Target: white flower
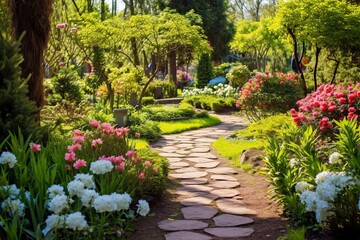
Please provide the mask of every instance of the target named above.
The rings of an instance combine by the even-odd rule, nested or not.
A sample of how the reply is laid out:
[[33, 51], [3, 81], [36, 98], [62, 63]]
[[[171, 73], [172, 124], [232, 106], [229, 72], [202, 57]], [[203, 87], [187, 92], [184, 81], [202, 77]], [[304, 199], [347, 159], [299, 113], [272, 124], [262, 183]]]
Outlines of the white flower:
[[132, 199], [130, 195], [126, 193], [122, 194], [112, 193], [111, 196], [113, 199], [113, 200], [117, 205], [117, 211], [125, 210], [129, 209]]
[[2, 190], [6, 193], [10, 195], [8, 196], [13, 199], [17, 198], [20, 193], [20, 191], [15, 184], [13, 184], [9, 186], [1, 186]]
[[297, 165], [299, 164], [299, 160], [295, 158], [291, 158], [293, 159], [290, 159], [290, 163], [289, 164], [291, 168], [292, 168]]
[[75, 180], [82, 181], [80, 182], [84, 183], [85, 187], [91, 189], [95, 189], [95, 182], [93, 176], [94, 175], [86, 174], [78, 174], [75, 176]]
[[0, 157], [0, 164], [9, 164], [7, 165], [11, 168], [13, 168], [17, 162], [16, 156], [13, 153], [9, 152], [3, 152]]
[[3, 210], [8, 212], [9, 214], [13, 216], [17, 215], [21, 217], [24, 216], [24, 212], [25, 204], [23, 203], [18, 199], [15, 200], [10, 198], [8, 198], [2, 202], [1, 206]]
[[89, 189], [85, 189], [83, 192], [82, 197], [81, 195], [81, 200], [82, 204], [86, 207], [90, 207], [95, 199], [98, 197], [99, 197], [99, 195], [95, 190]]
[[137, 208], [138, 206], [137, 213], [142, 216], [146, 216], [150, 211], [150, 208], [148, 202], [144, 200], [141, 199], [138, 201]]
[[72, 180], [74, 181], [69, 182], [67, 186], [68, 191], [70, 196], [76, 196], [81, 197], [84, 190], [85, 184], [83, 182], [76, 180]]
[[319, 184], [318, 185], [316, 189], [316, 192], [319, 198], [326, 201], [334, 201], [335, 198], [338, 192], [338, 191], [335, 185], [330, 184], [326, 181]]
[[341, 159], [340, 158], [341, 156], [342, 155], [336, 152], [335, 152], [331, 154], [329, 158], [329, 163], [332, 164], [341, 163]]
[[48, 204], [48, 209], [53, 212], [57, 214], [60, 214], [63, 210], [68, 208], [69, 207], [67, 197], [66, 195], [55, 195]]
[[45, 229], [42, 230], [43, 235], [46, 236], [46, 235], [50, 230], [54, 229], [63, 228], [64, 226], [65, 220], [65, 216], [60, 216], [56, 214], [51, 214], [53, 215], [49, 215], [46, 220], [46, 225]]
[[323, 171], [323, 172], [318, 173], [315, 179], [315, 182], [318, 184], [322, 182], [328, 177], [332, 175], [335, 175], [331, 172], [327, 171]]
[[301, 193], [300, 198], [301, 202], [305, 204], [307, 212], [308, 211], [316, 212], [316, 203], [317, 197], [315, 193], [316, 192], [308, 191], [310, 190], [305, 190], [305, 191]]
[[98, 160], [96, 161], [91, 163], [90, 168], [91, 171], [95, 174], [104, 174], [113, 170], [114, 167], [113, 166], [111, 162], [106, 160]]
[[106, 212], [113, 212], [117, 210], [117, 204], [110, 195], [101, 195], [103, 196], [98, 196], [93, 202], [93, 206], [97, 212], [101, 212], [99, 213]]
[[57, 195], [62, 195], [66, 194], [64, 192], [64, 188], [62, 186], [58, 185], [52, 185], [52, 186], [48, 188], [47, 192], [49, 193], [49, 198], [51, 199]]
[[306, 182], [302, 181], [301, 181], [297, 183], [295, 187], [296, 192], [302, 193], [303, 192], [306, 190], [309, 190], [313, 188], [313, 185], [310, 184]]
[[66, 227], [75, 231], [77, 230], [81, 230], [79, 231], [86, 229], [88, 226], [88, 224], [86, 220], [84, 214], [83, 216], [80, 212], [77, 212], [67, 215], [65, 222], [66, 222]]
[[331, 210], [331, 206], [332, 207], [327, 201], [320, 200], [322, 199], [317, 199], [316, 203], [317, 207], [316, 212], [316, 218], [317, 220], [320, 224], [326, 221], [333, 213]]

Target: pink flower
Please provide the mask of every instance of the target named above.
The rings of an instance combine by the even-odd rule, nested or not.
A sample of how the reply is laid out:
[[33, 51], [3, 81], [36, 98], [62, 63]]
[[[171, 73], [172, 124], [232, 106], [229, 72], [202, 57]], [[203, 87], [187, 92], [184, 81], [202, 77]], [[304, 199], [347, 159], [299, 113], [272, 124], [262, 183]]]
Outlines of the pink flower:
[[71, 33], [76, 33], [77, 32], [77, 28], [76, 27], [72, 27], [70, 30]]
[[284, 85], [284, 81], [280, 81], [280, 85]]
[[113, 161], [115, 163], [121, 163], [125, 162], [125, 158], [122, 156], [117, 156], [119, 157], [115, 157]]
[[348, 110], [348, 112], [352, 112], [352, 113], [356, 112], [356, 111], [355, 107], [349, 107]]
[[341, 104], [345, 104], [346, 102], [346, 98], [342, 97], [340, 98], [339, 99], [339, 103]]
[[140, 157], [136, 157], [134, 156], [133, 155], [132, 160], [134, 163], [140, 162], [141, 158]]
[[90, 120], [89, 126], [96, 128], [100, 126], [101, 124], [102, 123], [96, 120], [92, 120], [91, 122]]
[[73, 131], [71, 135], [72, 137], [79, 136], [83, 136], [83, 133], [81, 132], [82, 131], [77, 129]]
[[29, 145], [33, 152], [39, 152], [41, 149], [41, 145], [40, 144], [36, 144], [32, 142], [29, 144]]
[[144, 164], [144, 166], [148, 167], [152, 166], [152, 163], [149, 161], [145, 161]]
[[75, 145], [71, 145], [67, 147], [68, 151], [71, 152], [75, 152], [77, 150], [81, 150], [82, 146], [79, 144], [73, 144]]
[[71, 153], [65, 153], [65, 160], [68, 161], [75, 161], [76, 159], [75, 153], [73, 152], [69, 152]]
[[56, 25], [56, 28], [60, 29], [64, 29], [68, 27], [68, 24], [66, 23], [60, 23]]
[[116, 169], [120, 171], [123, 171], [125, 168], [125, 162], [122, 162], [118, 164], [115, 166], [115, 170]]
[[73, 166], [75, 169], [79, 169], [79, 168], [87, 166], [87, 162], [84, 160], [79, 159], [79, 160], [76, 161], [73, 165]]
[[138, 132], [135, 133], [135, 138], [140, 138], [140, 133]]
[[137, 150], [131, 150], [127, 151], [126, 155], [125, 153], [126, 156], [131, 158], [132, 157], [135, 155], [136, 151]]
[[77, 136], [73, 138], [73, 142], [76, 143], [80, 143], [84, 142], [85, 139], [84, 136]]
[[145, 177], [145, 173], [143, 172], [141, 172], [138, 177], [140, 179], [144, 179]]
[[99, 139], [94, 139], [91, 144], [92, 147], [95, 147], [99, 144], [100, 145], [104, 144], [103, 143], [102, 139], [98, 138]]

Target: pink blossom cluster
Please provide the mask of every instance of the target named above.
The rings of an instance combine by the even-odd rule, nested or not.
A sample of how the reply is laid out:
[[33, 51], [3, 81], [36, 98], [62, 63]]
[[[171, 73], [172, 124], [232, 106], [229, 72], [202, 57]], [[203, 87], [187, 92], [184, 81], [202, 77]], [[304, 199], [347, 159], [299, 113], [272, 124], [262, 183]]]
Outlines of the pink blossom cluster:
[[41, 146], [42, 145], [38, 144], [31, 142], [29, 145], [32, 151], [35, 152], [40, 152], [41, 150]]
[[60, 23], [56, 25], [56, 28], [59, 29], [64, 29], [68, 27], [68, 23]]
[[360, 107], [360, 82], [355, 85], [351, 84], [340, 84], [336, 85], [332, 84], [323, 84], [314, 92], [308, 95], [304, 98], [298, 101], [297, 104], [299, 107], [297, 112], [294, 108], [290, 112], [295, 123], [299, 126], [306, 124], [311, 124], [316, 126], [322, 131], [333, 128], [333, 120], [337, 120], [339, 121], [345, 118], [350, 119], [358, 119], [360, 112], [359, 105]]
[[[122, 127], [123, 128], [117, 128], [113, 127], [110, 123], [102, 123], [98, 121], [94, 120], [92, 120], [89, 124], [90, 127], [100, 129], [102, 133], [106, 134], [107, 135], [115, 135], [120, 138], [128, 136], [130, 132], [130, 130], [131, 129]], [[97, 144], [101, 144], [103, 143], [99, 143]]]

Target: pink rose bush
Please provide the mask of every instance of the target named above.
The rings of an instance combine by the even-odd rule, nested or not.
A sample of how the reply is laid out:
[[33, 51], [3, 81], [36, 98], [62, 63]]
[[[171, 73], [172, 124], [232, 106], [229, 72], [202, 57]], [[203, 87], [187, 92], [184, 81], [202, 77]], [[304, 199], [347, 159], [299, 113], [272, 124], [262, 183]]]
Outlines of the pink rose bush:
[[290, 112], [292, 117], [296, 125], [300, 126], [305, 124], [309, 124], [323, 132], [328, 133], [332, 132], [335, 126], [334, 120], [339, 121], [345, 118], [349, 120], [354, 118], [359, 122], [358, 117], [360, 113], [360, 82], [355, 85], [351, 84], [340, 84], [336, 85], [332, 84], [323, 84], [314, 92], [297, 102], [298, 108], [297, 112], [294, 108]]
[[296, 106], [296, 102], [303, 96], [303, 93], [297, 74], [290, 73], [286, 74], [278, 72], [271, 74], [266, 72], [265, 74], [259, 74], [244, 84], [239, 93], [239, 97], [236, 103], [236, 105], [240, 110], [245, 112], [250, 121], [256, 121], [269, 116], [279, 113], [284, 113]]

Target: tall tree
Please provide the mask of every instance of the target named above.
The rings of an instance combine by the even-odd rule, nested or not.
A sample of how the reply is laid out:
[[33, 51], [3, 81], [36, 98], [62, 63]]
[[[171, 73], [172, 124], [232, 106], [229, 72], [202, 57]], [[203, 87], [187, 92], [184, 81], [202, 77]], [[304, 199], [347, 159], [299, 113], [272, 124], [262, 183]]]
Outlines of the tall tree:
[[36, 102], [37, 107], [42, 107], [44, 103], [44, 89], [43, 85], [44, 73], [44, 50], [46, 49], [51, 26], [50, 23], [50, 19], [53, 9], [53, 0], [39, 0], [35, 1], [13, 0], [8, 0], [8, 4], [12, 15], [12, 25], [13, 35], [15, 39], [19, 39], [21, 35], [25, 32], [25, 36], [21, 40], [21, 50], [24, 60], [21, 65], [22, 71], [22, 76], [26, 78], [31, 75], [28, 83], [29, 89], [29, 99]]

